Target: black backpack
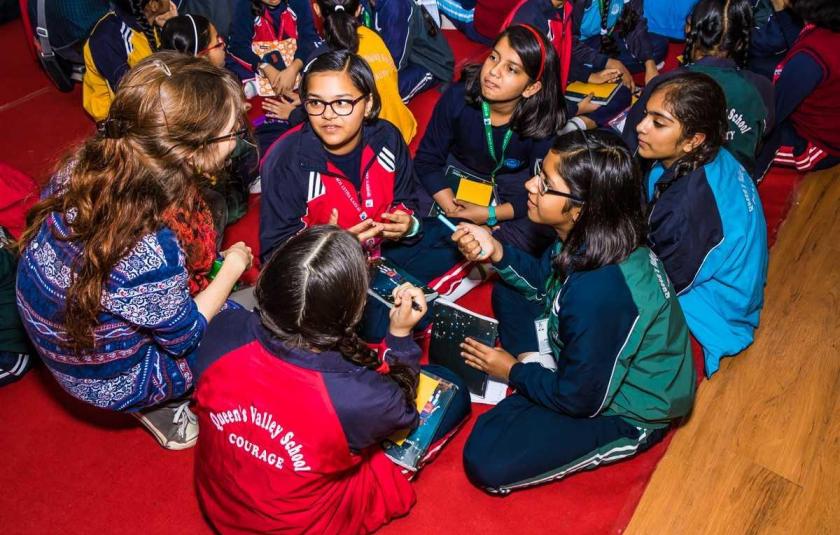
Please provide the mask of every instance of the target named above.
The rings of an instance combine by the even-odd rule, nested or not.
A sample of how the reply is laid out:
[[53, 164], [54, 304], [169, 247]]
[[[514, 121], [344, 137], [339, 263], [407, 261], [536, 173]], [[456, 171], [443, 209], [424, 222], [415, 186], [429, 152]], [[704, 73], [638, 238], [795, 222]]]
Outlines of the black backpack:
[[34, 26], [33, 30], [39, 60], [46, 74], [59, 90], [66, 92], [71, 91], [75, 81], [81, 81], [84, 72], [84, 61], [83, 50], [84, 44], [94, 25], [109, 9], [108, 0], [29, 0], [28, 4], [30, 21]]
[[417, 3], [412, 0], [413, 4], [409, 22], [410, 48], [408, 60], [425, 68], [430, 72], [441, 82], [446, 83], [452, 81], [455, 61], [453, 53], [448, 43], [433, 18], [423, 5]]

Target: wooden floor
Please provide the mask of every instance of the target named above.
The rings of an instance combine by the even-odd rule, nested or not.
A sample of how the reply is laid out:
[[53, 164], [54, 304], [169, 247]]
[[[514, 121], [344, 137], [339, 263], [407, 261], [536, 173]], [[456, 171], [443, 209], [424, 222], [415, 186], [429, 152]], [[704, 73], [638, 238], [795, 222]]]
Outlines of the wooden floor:
[[742, 355], [725, 361], [718, 373], [700, 386], [692, 418], [677, 434], [657, 469], [626, 532], [631, 534], [688, 533], [787, 533], [791, 534], [840, 533], [840, 167], [807, 176], [771, 254], [765, 305], [755, 343]]

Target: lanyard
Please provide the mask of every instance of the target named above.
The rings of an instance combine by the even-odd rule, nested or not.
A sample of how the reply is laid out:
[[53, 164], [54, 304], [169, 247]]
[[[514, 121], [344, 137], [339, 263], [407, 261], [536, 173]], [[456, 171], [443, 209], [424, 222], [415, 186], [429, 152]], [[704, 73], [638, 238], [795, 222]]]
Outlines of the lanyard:
[[488, 103], [482, 100], [481, 104], [485, 134], [487, 143], [488, 151], [496, 166], [490, 174], [492, 185], [495, 192], [495, 175], [500, 170], [504, 163], [504, 155], [512, 136], [512, 132], [509, 128], [505, 134], [499, 158], [496, 157], [495, 144], [493, 139], [493, 135], [490, 114], [490, 107]]
[[[600, 25], [601, 26], [600, 33], [602, 35], [607, 35], [612, 34], [613, 28], [608, 28], [609, 11], [612, 6], [612, 0], [598, 0], [599, 14], [601, 18]], [[607, 12], [605, 15], [605, 9]]]
[[371, 15], [368, 9], [363, 8], [362, 15], [362, 24], [366, 27], [372, 29], [373, 29], [373, 23]]

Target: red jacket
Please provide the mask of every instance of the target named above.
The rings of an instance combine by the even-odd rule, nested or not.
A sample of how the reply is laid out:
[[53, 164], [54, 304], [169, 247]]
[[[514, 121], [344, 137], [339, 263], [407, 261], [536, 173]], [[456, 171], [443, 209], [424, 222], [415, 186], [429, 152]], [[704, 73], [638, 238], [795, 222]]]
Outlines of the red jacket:
[[[338, 209], [339, 217], [338, 225], [347, 229], [370, 217], [381, 222], [381, 214], [398, 209], [413, 215], [416, 204], [413, 164], [401, 134], [392, 124], [384, 120], [376, 120], [364, 126], [362, 141], [363, 145], [360, 171], [361, 187], [359, 191], [329, 160], [321, 142], [307, 122], [288, 132], [269, 149], [261, 164], [262, 190], [260, 216], [260, 247], [262, 259], [267, 259], [273, 251], [293, 235], [310, 226], [328, 223], [333, 208]], [[365, 247], [369, 250], [377, 250], [382, 238], [378, 238]]]
[[[195, 398], [201, 432], [196, 453], [196, 488], [203, 508], [215, 528], [223, 533], [289, 533], [348, 534], [369, 533], [395, 517], [406, 514], [416, 501], [414, 491], [399, 467], [386, 458], [378, 443], [392, 432], [416, 424], [417, 410], [406, 404], [401, 390], [392, 380], [366, 368], [358, 367], [332, 351], [317, 354], [287, 347], [275, 339], [262, 326], [256, 313], [232, 309], [219, 314], [210, 325], [198, 355], [195, 372], [199, 377]], [[388, 357], [419, 369], [419, 348], [411, 339], [387, 338]]]

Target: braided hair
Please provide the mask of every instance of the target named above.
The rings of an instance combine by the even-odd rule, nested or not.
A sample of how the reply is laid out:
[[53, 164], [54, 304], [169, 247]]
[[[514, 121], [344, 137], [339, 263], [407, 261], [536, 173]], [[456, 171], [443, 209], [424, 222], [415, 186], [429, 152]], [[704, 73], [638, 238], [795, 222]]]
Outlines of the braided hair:
[[[338, 226], [322, 225], [310, 228], [291, 238], [274, 253], [263, 268], [255, 292], [262, 324], [275, 337], [287, 346], [315, 352], [336, 351], [355, 365], [374, 370], [380, 366], [379, 355], [368, 347], [354, 331], [361, 318], [365, 306], [369, 277], [367, 260], [356, 238]], [[418, 378], [416, 372], [404, 364], [389, 361], [387, 376], [396, 383], [403, 392], [407, 406], [414, 406]]]
[[639, 13], [632, 9], [628, 9], [623, 6], [621, 14], [612, 31], [609, 31], [609, 15], [612, 2], [609, 0], [599, 0], [599, 9], [601, 29], [600, 42], [601, 40], [601, 52], [610, 57], [615, 58], [619, 56], [620, 52], [618, 45], [615, 39], [616, 34], [623, 39], [629, 34], [638, 23], [640, 18]]
[[726, 105], [725, 95], [719, 85], [708, 75], [697, 72], [683, 72], [661, 83], [653, 93], [664, 92], [664, 104], [682, 126], [682, 141], [699, 133], [705, 136], [704, 141], [692, 151], [679, 158], [672, 166], [675, 178], [682, 177], [714, 159], [725, 140], [725, 134], [727, 130]]
[[359, 40], [357, 32], [360, 23], [356, 16], [360, 5], [359, 0], [316, 0], [324, 23], [324, 33], [327, 43], [333, 50], [346, 49], [354, 53], [358, 51]]
[[750, 0], [700, 0], [695, 6], [688, 18], [689, 30], [686, 35], [684, 58], [686, 64], [693, 63], [695, 51], [703, 55], [711, 55], [732, 58], [739, 67], [745, 67], [748, 59], [753, 18], [752, 6]]
[[150, 0], [128, 0], [128, 10], [135, 19], [148, 41], [152, 52], [156, 52], [158, 50], [156, 36], [153, 24], [147, 19], [145, 12], [145, 8], [148, 4]]

